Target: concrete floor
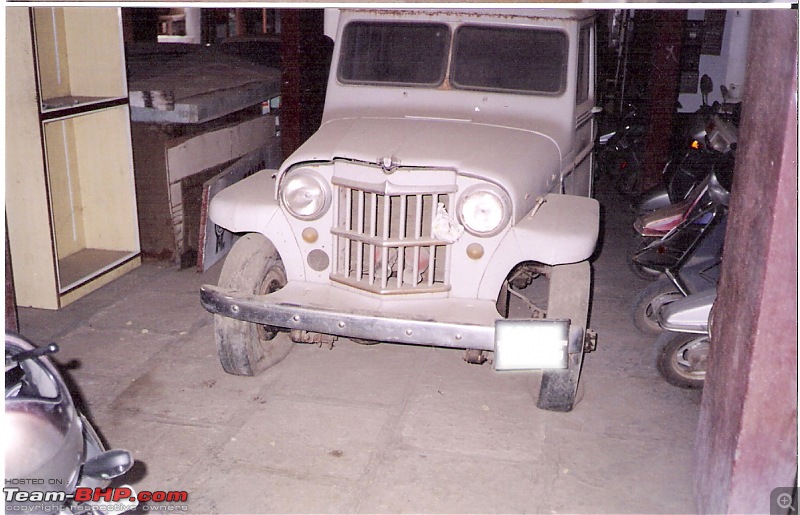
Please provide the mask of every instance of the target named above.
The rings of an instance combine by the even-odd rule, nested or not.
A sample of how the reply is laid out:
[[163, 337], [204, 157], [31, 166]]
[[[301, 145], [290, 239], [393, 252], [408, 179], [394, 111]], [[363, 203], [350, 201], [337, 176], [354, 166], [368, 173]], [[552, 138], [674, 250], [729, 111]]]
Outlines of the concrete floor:
[[198, 288], [202, 283], [216, 283], [219, 265], [205, 274], [149, 263], [58, 312], [19, 308], [21, 332], [39, 344], [55, 341], [62, 346], [56, 360], [65, 366], [92, 421], [112, 446], [131, 449], [138, 463], [125, 479], [138, 490], [189, 491], [187, 507], [193, 513], [331, 512], [496, 513], [693, 513], [692, 452], [701, 392], [676, 389], [661, 379], [655, 368], [651, 338], [641, 336], [629, 321], [628, 305], [637, 292], [648, 284], [632, 276], [624, 262], [633, 214], [622, 200], [601, 188], [604, 237], [594, 266], [594, 290], [590, 325], [599, 335], [598, 349], [584, 361], [585, 397], [572, 413], [545, 412], [535, 408], [537, 374], [495, 373], [489, 365], [469, 365], [461, 359], [462, 351], [390, 345], [361, 346], [342, 339], [331, 349], [297, 344], [285, 361], [255, 379], [225, 375], [217, 361], [210, 315], [199, 305]]

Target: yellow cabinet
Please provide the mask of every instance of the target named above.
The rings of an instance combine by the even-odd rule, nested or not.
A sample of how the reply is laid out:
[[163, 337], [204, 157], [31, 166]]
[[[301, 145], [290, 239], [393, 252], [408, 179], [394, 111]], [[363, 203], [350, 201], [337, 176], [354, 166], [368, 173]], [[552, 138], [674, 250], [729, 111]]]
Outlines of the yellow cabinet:
[[120, 14], [119, 8], [95, 7], [10, 7], [6, 9], [6, 212], [17, 302], [22, 306], [57, 309], [141, 264], [133, 171], [129, 117]]

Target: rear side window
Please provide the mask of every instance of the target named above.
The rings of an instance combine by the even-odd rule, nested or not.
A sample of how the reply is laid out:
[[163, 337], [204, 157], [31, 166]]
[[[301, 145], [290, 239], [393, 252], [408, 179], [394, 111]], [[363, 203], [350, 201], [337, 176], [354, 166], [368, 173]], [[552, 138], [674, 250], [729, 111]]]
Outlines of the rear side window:
[[442, 83], [445, 75], [450, 38], [449, 28], [445, 24], [423, 23], [364, 22], [352, 22], [345, 27], [338, 73], [339, 80], [346, 83], [384, 84], [389, 85], [417, 85], [434, 86]]
[[559, 94], [565, 87], [568, 52], [567, 36], [562, 31], [543, 29], [531, 29], [510, 27], [463, 26], [456, 32], [453, 66], [451, 81], [455, 87], [466, 89], [477, 89], [526, 93]]
[[590, 42], [591, 31], [589, 26], [582, 28], [580, 32], [578, 55], [577, 84], [576, 97], [576, 104], [580, 105], [589, 98], [590, 61]]

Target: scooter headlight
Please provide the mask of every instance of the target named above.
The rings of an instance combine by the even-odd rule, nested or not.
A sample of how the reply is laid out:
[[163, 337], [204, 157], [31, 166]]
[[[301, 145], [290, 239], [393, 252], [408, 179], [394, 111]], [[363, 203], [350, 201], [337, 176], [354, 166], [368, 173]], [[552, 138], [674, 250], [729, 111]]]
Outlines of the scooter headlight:
[[280, 199], [283, 205], [294, 217], [304, 220], [315, 220], [322, 216], [327, 210], [331, 201], [331, 194], [327, 182], [316, 172], [306, 169], [300, 169], [289, 173], [284, 177], [280, 190]]
[[511, 202], [506, 193], [495, 185], [478, 185], [468, 188], [461, 197], [458, 204], [458, 212], [460, 220], [468, 232], [477, 236], [488, 237], [499, 233], [507, 224], [511, 215]]

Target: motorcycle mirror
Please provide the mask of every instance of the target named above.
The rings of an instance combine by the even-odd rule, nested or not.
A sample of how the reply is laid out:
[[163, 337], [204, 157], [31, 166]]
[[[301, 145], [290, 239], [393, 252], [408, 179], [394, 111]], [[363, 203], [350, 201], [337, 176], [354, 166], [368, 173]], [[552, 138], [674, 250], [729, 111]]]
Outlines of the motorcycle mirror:
[[102, 453], [86, 461], [83, 468], [84, 475], [99, 479], [111, 479], [120, 476], [128, 471], [133, 465], [134, 461], [129, 451], [121, 449], [114, 449]]
[[57, 344], [52, 343], [44, 347], [41, 347], [22, 352], [10, 357], [11, 361], [18, 363], [28, 360], [51, 354], [58, 352], [59, 348]]

